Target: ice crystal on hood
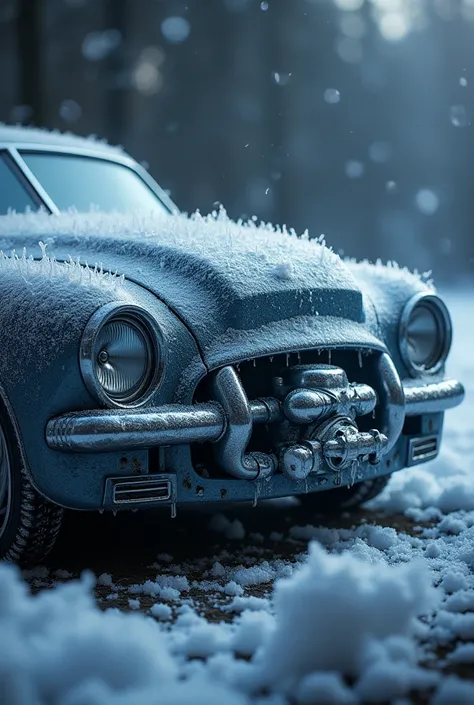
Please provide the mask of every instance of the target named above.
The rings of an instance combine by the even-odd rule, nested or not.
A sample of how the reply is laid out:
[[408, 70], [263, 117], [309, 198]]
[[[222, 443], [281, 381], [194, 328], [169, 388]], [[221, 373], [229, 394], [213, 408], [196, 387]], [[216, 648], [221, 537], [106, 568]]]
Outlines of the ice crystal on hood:
[[115, 273], [104, 271], [101, 265], [97, 264], [91, 267], [86, 263], [81, 263], [80, 258], [70, 258], [64, 262], [60, 262], [47, 254], [47, 247], [41, 240], [38, 244], [42, 253], [42, 257], [39, 261], [34, 259], [32, 255], [28, 255], [24, 247], [20, 257], [14, 249], [7, 255], [0, 249], [0, 270], [12, 270], [17, 272], [27, 281], [30, 276], [41, 274], [51, 281], [59, 278], [68, 280], [77, 284], [115, 290], [123, 284], [124, 277]]
[[[90, 249], [94, 240], [98, 245], [108, 237], [124, 240], [142, 241], [143, 245], [150, 244], [191, 252], [198, 256], [226, 260], [222, 264], [233, 270], [242, 266], [242, 257], [267, 268], [270, 278], [298, 279], [298, 274], [304, 272], [309, 260], [312, 266], [330, 265], [332, 261], [340, 262], [339, 256], [326, 246], [323, 238], [310, 240], [306, 231], [300, 238], [293, 229], [264, 222], [257, 223], [252, 220], [233, 222], [223, 208], [205, 216], [198, 211], [190, 216], [179, 214], [167, 215], [136, 212], [127, 214], [91, 212], [79, 213], [71, 211], [57, 215], [44, 213], [9, 214], [0, 218], [0, 237], [5, 239], [26, 236], [50, 237], [53, 247], [56, 236], [84, 239], [84, 246]], [[214, 248], [218, 241], [219, 249]], [[162, 267], [166, 267], [165, 259]]]

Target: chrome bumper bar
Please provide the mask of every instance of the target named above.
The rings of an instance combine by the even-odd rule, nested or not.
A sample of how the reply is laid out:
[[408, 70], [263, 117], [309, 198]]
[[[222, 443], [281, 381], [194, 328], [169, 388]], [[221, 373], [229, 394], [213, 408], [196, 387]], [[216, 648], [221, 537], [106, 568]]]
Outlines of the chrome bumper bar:
[[[232, 418], [232, 411], [226, 408], [222, 396], [219, 401], [193, 405], [170, 405], [140, 410], [135, 409], [99, 410], [67, 413], [48, 422], [46, 430], [46, 441], [50, 448], [70, 452], [96, 452], [121, 451], [161, 446], [208, 442], [215, 443], [227, 436], [226, 453], [232, 454], [246, 446], [242, 438], [233, 438], [239, 434], [248, 437], [252, 424], [277, 422], [285, 418], [283, 404], [275, 398], [267, 398], [248, 402], [246, 410], [243, 403], [241, 418]], [[396, 419], [387, 423], [387, 429], [381, 429], [389, 437], [389, 446], [393, 445], [399, 437], [404, 417], [445, 411], [460, 404], [464, 396], [464, 389], [461, 383], [455, 380], [444, 380], [424, 385], [417, 385], [411, 382], [403, 383], [404, 403], [399, 399]], [[340, 413], [347, 405], [347, 397], [339, 398], [333, 392], [330, 404], [326, 395], [308, 395], [315, 419], [321, 418], [324, 406], [324, 415]], [[240, 476], [254, 480], [262, 469], [261, 459], [249, 464], [249, 458], [243, 458]], [[358, 402], [360, 411], [366, 413], [373, 408], [369, 400], [366, 385], [360, 385], [365, 400]], [[308, 408], [305, 408], [304, 421], [308, 422]], [[222, 373], [233, 368], [223, 368]]]

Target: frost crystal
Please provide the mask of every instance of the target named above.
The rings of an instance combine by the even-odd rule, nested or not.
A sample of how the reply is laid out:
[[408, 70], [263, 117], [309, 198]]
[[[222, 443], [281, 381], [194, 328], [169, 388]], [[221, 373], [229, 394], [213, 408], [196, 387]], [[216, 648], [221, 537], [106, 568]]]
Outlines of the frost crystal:
[[21, 257], [13, 249], [9, 256], [0, 249], [0, 270], [11, 270], [19, 272], [26, 281], [31, 276], [39, 271], [51, 281], [57, 278], [66, 279], [77, 284], [115, 290], [123, 285], [124, 277], [115, 273], [104, 271], [101, 265], [95, 264], [92, 268], [86, 263], [82, 264], [79, 257], [75, 258], [69, 257], [68, 261], [64, 262], [57, 261], [54, 257], [49, 257], [47, 253], [47, 247], [42, 241], [38, 243], [42, 253], [41, 261], [35, 260], [32, 255], [27, 256], [26, 248], [22, 249]]

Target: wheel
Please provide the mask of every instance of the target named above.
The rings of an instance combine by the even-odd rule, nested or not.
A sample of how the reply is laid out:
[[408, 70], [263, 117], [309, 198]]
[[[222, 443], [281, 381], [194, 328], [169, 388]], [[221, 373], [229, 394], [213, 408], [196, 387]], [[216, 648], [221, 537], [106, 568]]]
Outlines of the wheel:
[[342, 487], [336, 489], [302, 495], [298, 497], [303, 506], [310, 508], [319, 513], [324, 514], [335, 514], [340, 513], [346, 510], [355, 508], [372, 499], [382, 492], [390, 479], [390, 475], [383, 476], [372, 478], [348, 487]]
[[29, 481], [14, 431], [3, 409], [0, 413], [0, 560], [14, 562], [24, 566], [35, 564], [42, 561], [52, 548], [60, 529], [63, 516], [63, 510], [40, 496]]

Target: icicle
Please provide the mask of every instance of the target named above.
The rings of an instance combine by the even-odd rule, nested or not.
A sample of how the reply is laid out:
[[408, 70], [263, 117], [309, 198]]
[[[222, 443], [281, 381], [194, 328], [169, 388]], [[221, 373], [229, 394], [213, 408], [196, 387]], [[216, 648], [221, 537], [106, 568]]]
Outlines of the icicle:
[[252, 506], [254, 509], [257, 505], [258, 500], [261, 490], [261, 481], [257, 481], [255, 484], [254, 496]]
[[362, 352], [360, 349], [358, 352], [358, 358], [359, 368], [361, 368], [363, 367]]
[[351, 464], [351, 487], [355, 484], [357, 472], [358, 463], [356, 459], [354, 459]]
[[299, 350], [297, 353], [298, 364], [301, 364], [301, 353]]
[[286, 355], [286, 367], [289, 367], [290, 355], [288, 352]]
[[304, 479], [304, 490], [305, 494], [308, 494], [309, 488], [308, 483], [308, 479], [307, 475]]
[[328, 364], [331, 365], [331, 350], [328, 350]]

